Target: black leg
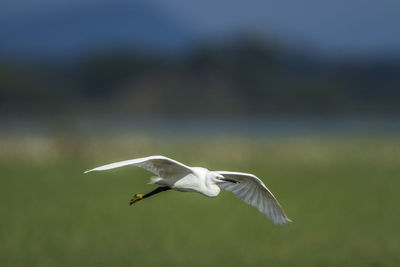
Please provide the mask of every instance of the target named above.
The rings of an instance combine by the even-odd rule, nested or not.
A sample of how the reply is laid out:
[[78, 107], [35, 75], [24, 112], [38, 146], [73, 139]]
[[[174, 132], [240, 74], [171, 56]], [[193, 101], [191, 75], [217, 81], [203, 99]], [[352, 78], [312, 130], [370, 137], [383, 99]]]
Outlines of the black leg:
[[143, 194], [143, 198], [146, 198], [161, 192], [166, 191], [171, 189], [170, 187], [166, 186], [162, 187], [159, 187], [152, 191], [144, 195]]
[[133, 198], [130, 201], [130, 205], [131, 205], [136, 202], [142, 199], [147, 198], [158, 193], [165, 191], [172, 189], [171, 188], [167, 186], [163, 186], [165, 187], [159, 187], [152, 191], [144, 195], [142, 194], [135, 194]]

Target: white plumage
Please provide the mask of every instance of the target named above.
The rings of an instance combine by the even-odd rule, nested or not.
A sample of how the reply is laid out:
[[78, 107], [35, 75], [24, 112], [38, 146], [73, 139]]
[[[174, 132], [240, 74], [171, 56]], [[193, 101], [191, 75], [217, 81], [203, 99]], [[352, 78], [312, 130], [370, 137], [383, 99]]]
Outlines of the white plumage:
[[163, 156], [150, 156], [148, 157], [128, 160], [109, 164], [92, 169], [85, 172], [100, 171], [107, 170], [129, 165], [138, 166], [156, 174], [159, 177], [153, 177], [150, 183], [165, 186], [146, 195], [141, 195], [135, 199], [131, 203], [168, 189], [185, 192], [197, 192], [209, 197], [214, 197], [219, 194], [220, 188], [234, 193], [242, 201], [255, 207], [264, 214], [276, 224], [288, 224], [291, 220], [289, 219], [272, 193], [259, 178], [251, 174], [238, 172], [220, 171], [210, 171], [204, 168], [198, 167], [189, 167], [179, 162]]

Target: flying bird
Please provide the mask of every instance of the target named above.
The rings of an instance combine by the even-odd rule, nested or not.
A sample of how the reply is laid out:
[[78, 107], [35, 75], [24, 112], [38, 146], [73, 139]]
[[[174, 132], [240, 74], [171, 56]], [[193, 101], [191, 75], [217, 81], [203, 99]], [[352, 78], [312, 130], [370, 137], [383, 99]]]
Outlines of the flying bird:
[[222, 188], [235, 194], [237, 198], [255, 207], [264, 214], [276, 224], [284, 225], [291, 221], [287, 216], [270, 190], [264, 184], [261, 180], [254, 175], [240, 172], [220, 171], [209, 171], [208, 169], [200, 167], [189, 167], [175, 160], [162, 156], [150, 156], [148, 157], [140, 158], [117, 162], [98, 167], [87, 171], [85, 173], [96, 171], [102, 171], [130, 165], [141, 167], [157, 175], [156, 177], [152, 177], [149, 184], [155, 184], [160, 185], [156, 189], [146, 194], [135, 194], [130, 201], [130, 205], [144, 199], [164, 191], [171, 190], [171, 189], [182, 192], [196, 192], [204, 195], [208, 197], [216, 197]]

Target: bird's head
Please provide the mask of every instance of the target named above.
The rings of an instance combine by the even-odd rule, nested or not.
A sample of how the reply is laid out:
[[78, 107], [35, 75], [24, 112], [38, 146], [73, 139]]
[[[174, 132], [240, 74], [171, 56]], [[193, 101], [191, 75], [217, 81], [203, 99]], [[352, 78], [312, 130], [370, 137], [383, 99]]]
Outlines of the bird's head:
[[220, 174], [216, 172], [209, 172], [208, 177], [209, 180], [211, 180], [211, 182], [216, 183], [229, 182], [234, 183], [238, 183], [238, 181], [228, 178], [227, 178]]

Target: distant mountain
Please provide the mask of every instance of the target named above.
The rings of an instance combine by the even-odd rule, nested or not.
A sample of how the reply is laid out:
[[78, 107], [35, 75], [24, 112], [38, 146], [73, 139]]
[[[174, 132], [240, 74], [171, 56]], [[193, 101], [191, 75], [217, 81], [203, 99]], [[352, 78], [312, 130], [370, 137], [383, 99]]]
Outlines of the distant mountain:
[[60, 8], [49, 8], [42, 10], [37, 10], [17, 16], [8, 16], [4, 13], [0, 19], [0, 53], [23, 57], [65, 57], [91, 49], [117, 46], [132, 47], [151, 47], [163, 50], [174, 50], [186, 45], [194, 36], [194, 30], [188, 25], [178, 21], [176, 17], [171, 17], [155, 5], [148, 4], [136, 1], [134, 2], [116, 1], [114, 2], [99, 2], [95, 4], [86, 2], [76, 4]]

